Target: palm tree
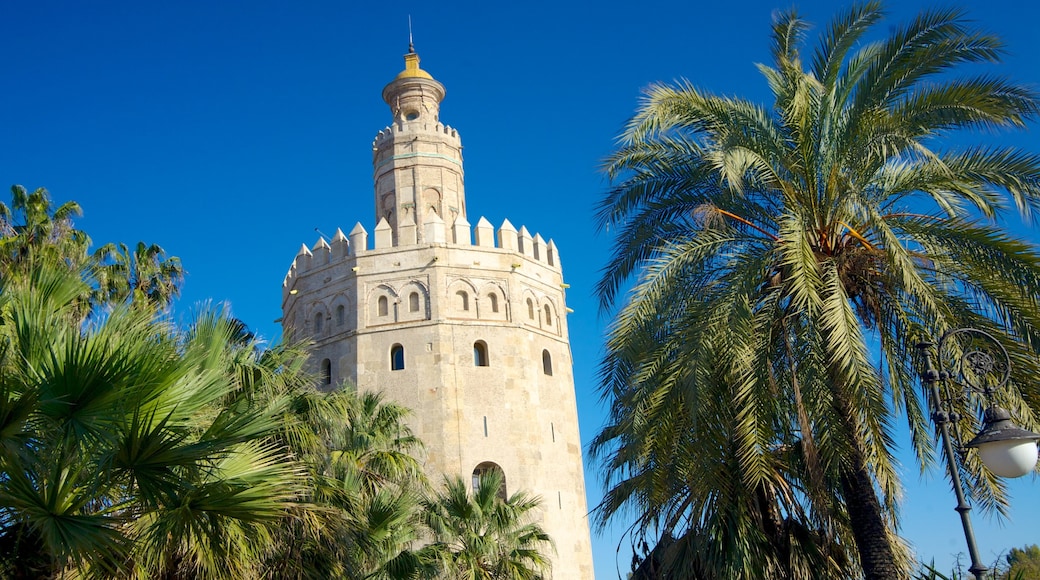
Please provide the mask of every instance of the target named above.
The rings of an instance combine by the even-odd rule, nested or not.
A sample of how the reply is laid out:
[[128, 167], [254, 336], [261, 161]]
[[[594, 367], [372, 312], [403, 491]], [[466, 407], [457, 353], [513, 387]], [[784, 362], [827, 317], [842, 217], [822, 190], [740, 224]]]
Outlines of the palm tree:
[[16, 185], [11, 187], [12, 201], [10, 206], [0, 202], [0, 272], [4, 276], [23, 275], [39, 264], [55, 267], [63, 267], [80, 273], [90, 287], [85, 289], [83, 308], [103, 308], [109, 305], [126, 302], [167, 307], [178, 294], [184, 275], [179, 259], [167, 256], [161, 246], [139, 242], [132, 251], [124, 244], [109, 243], [88, 254], [91, 240], [84, 232], [75, 228], [73, 218], [82, 214], [82, 208], [73, 200], [54, 207], [47, 189], [41, 188], [29, 192], [22, 186]]
[[287, 400], [275, 398], [255, 403], [241, 398], [228, 405], [229, 395], [239, 389], [226, 359], [234, 324], [214, 316], [185, 337], [146, 309], [121, 305], [99, 320], [74, 317], [87, 285], [76, 273], [60, 268], [36, 267], [25, 276], [5, 277], [0, 293], [0, 471], [0, 567], [11, 577], [34, 577], [73, 573], [91, 576], [167, 578], [249, 576], [270, 548], [271, 530], [299, 495], [300, 473], [272, 438]]
[[179, 259], [175, 257], [167, 257], [165, 251], [158, 245], [139, 242], [131, 252], [125, 243], [109, 243], [94, 252], [93, 259], [97, 264], [95, 272], [100, 288], [99, 292], [106, 302], [132, 301], [136, 303], [146, 303], [166, 307], [178, 294], [184, 275]]
[[[632, 352], [621, 354], [618, 343], [611, 343], [615, 363], [622, 357], [639, 367], [628, 378], [612, 381], [610, 421], [591, 443], [590, 453], [604, 461], [611, 485], [596, 512], [598, 523], [604, 526], [619, 513], [637, 515], [631, 527], [634, 542], [643, 545], [644, 558], [634, 561], [633, 579], [688, 578], [697, 580], [782, 579], [830, 579], [852, 577], [847, 521], [838, 510], [818, 511], [799, 484], [807, 479], [803, 446], [787, 421], [783, 401], [761, 389], [735, 388], [739, 381], [725, 375], [725, 365], [692, 369], [680, 368], [687, 359], [680, 343], [646, 327], [647, 335]], [[717, 355], [706, 357], [706, 362], [724, 360], [733, 346], [726, 335], [696, 337], [698, 348], [713, 348]], [[679, 377], [687, 383], [669, 387], [657, 386]], [[829, 494], [836, 493], [834, 482], [823, 481]]]
[[[1020, 421], [1035, 429], [1040, 391], [1024, 378], [1038, 370], [1035, 354], [1040, 348], [1040, 257], [1031, 246], [1008, 236], [992, 223], [1013, 205], [1028, 219], [1040, 205], [1040, 156], [1008, 147], [954, 147], [942, 138], [967, 130], [1020, 128], [1039, 113], [1037, 94], [1010, 81], [990, 75], [951, 76], [964, 64], [997, 62], [1003, 49], [999, 38], [973, 29], [959, 10], [930, 10], [876, 40], [870, 35], [884, 15], [878, 2], [866, 2], [835, 18], [806, 63], [800, 50], [808, 25], [791, 10], [776, 17], [772, 33], [773, 66], [759, 65], [775, 98], [770, 108], [737, 98], [716, 96], [685, 83], [651, 86], [606, 168], [614, 184], [598, 209], [602, 226], [615, 232], [619, 242], [597, 290], [608, 308], [633, 276], [639, 277], [612, 329], [602, 368], [606, 398], [631, 389], [646, 390], [649, 404], [681, 395], [692, 409], [721, 394], [708, 380], [720, 376], [740, 408], [728, 440], [750, 483], [776, 482], [776, 468], [761, 450], [790, 444], [794, 436], [806, 469], [787, 473], [790, 485], [799, 484], [816, 524], [828, 526], [846, 519], [866, 578], [905, 578], [909, 565], [894, 534], [899, 481], [892, 459], [893, 420], [904, 417], [923, 468], [936, 461], [925, 396], [916, 386], [913, 355], [916, 342], [957, 326], [974, 326], [999, 336], [1014, 358], [1013, 387], [1001, 395]], [[1004, 509], [1003, 487], [970, 456], [956, 457], [981, 505]], [[976, 429], [981, 401], [974, 396], [958, 402], [962, 430]], [[628, 470], [638, 474], [642, 458], [636, 455], [610, 467], [615, 489], [628, 484]], [[623, 405], [613, 422], [627, 430]]]
[[502, 472], [492, 469], [479, 477], [471, 495], [465, 481], [460, 477], [445, 477], [443, 492], [424, 502], [424, 516], [435, 540], [424, 552], [439, 560], [443, 567], [442, 578], [457, 580], [534, 580], [546, 577], [549, 561], [544, 551], [553, 548], [552, 541], [540, 526], [529, 521], [541, 501], [523, 492], [517, 492], [503, 500], [499, 495], [504, 483]]
[[268, 571], [278, 578], [323, 578], [332, 577], [365, 579], [428, 577], [430, 565], [411, 549], [420, 538], [420, 497], [427, 484], [417, 455], [423, 448], [406, 424], [407, 410], [393, 403], [385, 402], [377, 392], [360, 394], [346, 388], [322, 393], [312, 387], [295, 391], [289, 412], [283, 418], [282, 440], [307, 470], [309, 484], [304, 504], [289, 512], [280, 532], [277, 549], [268, 559]]
[[16, 185], [11, 187], [12, 201], [10, 206], [0, 202], [0, 270], [7, 274], [14, 270], [26, 270], [26, 264], [39, 260], [50, 260], [55, 263], [60, 261], [73, 268], [81, 267], [86, 261], [90, 239], [82, 231], [75, 229], [71, 218], [83, 214], [80, 206], [72, 200], [54, 208], [47, 189], [39, 188], [30, 193], [24, 186]]

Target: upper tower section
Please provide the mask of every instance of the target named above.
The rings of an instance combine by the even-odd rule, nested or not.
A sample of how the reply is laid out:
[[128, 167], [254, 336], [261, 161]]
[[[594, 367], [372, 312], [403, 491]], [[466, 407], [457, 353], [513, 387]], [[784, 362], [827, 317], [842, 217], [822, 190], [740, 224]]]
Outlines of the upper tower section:
[[439, 107], [445, 95], [445, 87], [421, 67], [419, 56], [410, 44], [408, 53], [404, 56], [405, 68], [381, 92], [392, 113], [392, 124], [377, 135], [373, 143], [376, 222], [386, 221], [392, 233], [393, 246], [405, 246], [428, 242], [424, 238], [426, 222], [442, 220], [450, 231], [457, 220], [466, 214], [464, 193], [461, 143], [457, 131], [439, 121]]
[[404, 56], [405, 68], [383, 89], [382, 98], [390, 106], [395, 123], [411, 122], [416, 121], [437, 123], [439, 119], [439, 106], [445, 95], [445, 87], [428, 73], [420, 68], [420, 58], [410, 43], [408, 53]]

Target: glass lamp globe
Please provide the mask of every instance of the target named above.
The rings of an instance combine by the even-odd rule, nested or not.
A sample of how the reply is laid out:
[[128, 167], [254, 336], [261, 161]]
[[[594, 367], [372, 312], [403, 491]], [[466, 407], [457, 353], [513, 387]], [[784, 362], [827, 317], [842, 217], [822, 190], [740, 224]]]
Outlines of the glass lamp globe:
[[1033, 471], [1038, 459], [1038, 448], [1035, 440], [1006, 440], [1004, 441], [994, 441], [978, 445], [980, 457], [987, 468], [996, 475], [1006, 478], [1015, 478], [1023, 476]]
[[1008, 411], [995, 405], [986, 409], [983, 420], [984, 428], [974, 439], [964, 446], [978, 448], [981, 460], [988, 469], [996, 475], [1007, 478], [1021, 477], [1035, 469], [1038, 457], [1037, 441], [1040, 440], [1040, 435], [1018, 427], [1012, 422]]

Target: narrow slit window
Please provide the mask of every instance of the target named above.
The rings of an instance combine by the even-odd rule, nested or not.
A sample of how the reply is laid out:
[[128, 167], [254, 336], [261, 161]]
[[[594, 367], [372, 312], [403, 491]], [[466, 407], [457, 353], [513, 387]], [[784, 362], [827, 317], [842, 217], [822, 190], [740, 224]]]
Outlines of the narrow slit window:
[[380, 296], [378, 300], [378, 304], [377, 308], [378, 316], [388, 316], [388, 300], [386, 296]]
[[468, 293], [464, 291], [460, 290], [456, 294], [458, 306], [460, 310], [465, 311], [469, 311], [469, 306]]
[[534, 320], [535, 318], [534, 307], [534, 303], [529, 297], [526, 302], [527, 306], [529, 319]]
[[391, 348], [390, 354], [391, 370], [403, 370], [405, 367], [404, 350], [403, 346], [399, 344], [395, 344]]
[[330, 359], [324, 359], [321, 364], [321, 376], [322, 384], [327, 385], [331, 385], [332, 381], [331, 364]]
[[474, 359], [474, 365], [481, 367], [489, 367], [488, 352], [487, 344], [483, 341], [477, 341], [474, 345], [473, 349]]
[[319, 333], [322, 331], [324, 314], [319, 312], [314, 315], [314, 327], [315, 333]]
[[343, 326], [345, 323], [345, 307], [342, 305], [338, 305], [336, 311], [336, 318], [338, 326]]
[[543, 350], [542, 355], [543, 373], [546, 375], [551, 376], [553, 375], [552, 362], [551, 356], [548, 350]]
[[549, 305], [545, 305], [544, 310], [545, 322], [547, 326], [552, 326], [551, 310]]
[[490, 308], [493, 313], [499, 313], [498, 299], [496, 294], [492, 293], [489, 296]]
[[420, 298], [418, 292], [412, 292], [409, 296], [409, 312], [418, 312], [420, 305]]

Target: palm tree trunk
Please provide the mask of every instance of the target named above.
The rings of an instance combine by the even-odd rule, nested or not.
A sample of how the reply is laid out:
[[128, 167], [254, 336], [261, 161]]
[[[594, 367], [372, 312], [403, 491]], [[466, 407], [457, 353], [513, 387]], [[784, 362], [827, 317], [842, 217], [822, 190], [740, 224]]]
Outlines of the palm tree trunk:
[[853, 535], [860, 558], [865, 580], [901, 580], [905, 578], [895, 560], [895, 554], [882, 513], [882, 508], [867, 465], [861, 439], [853, 418], [854, 414], [847, 399], [839, 393], [834, 393], [834, 406], [842, 420], [844, 429], [849, 436], [852, 450], [847, 464], [843, 466], [840, 479]]

